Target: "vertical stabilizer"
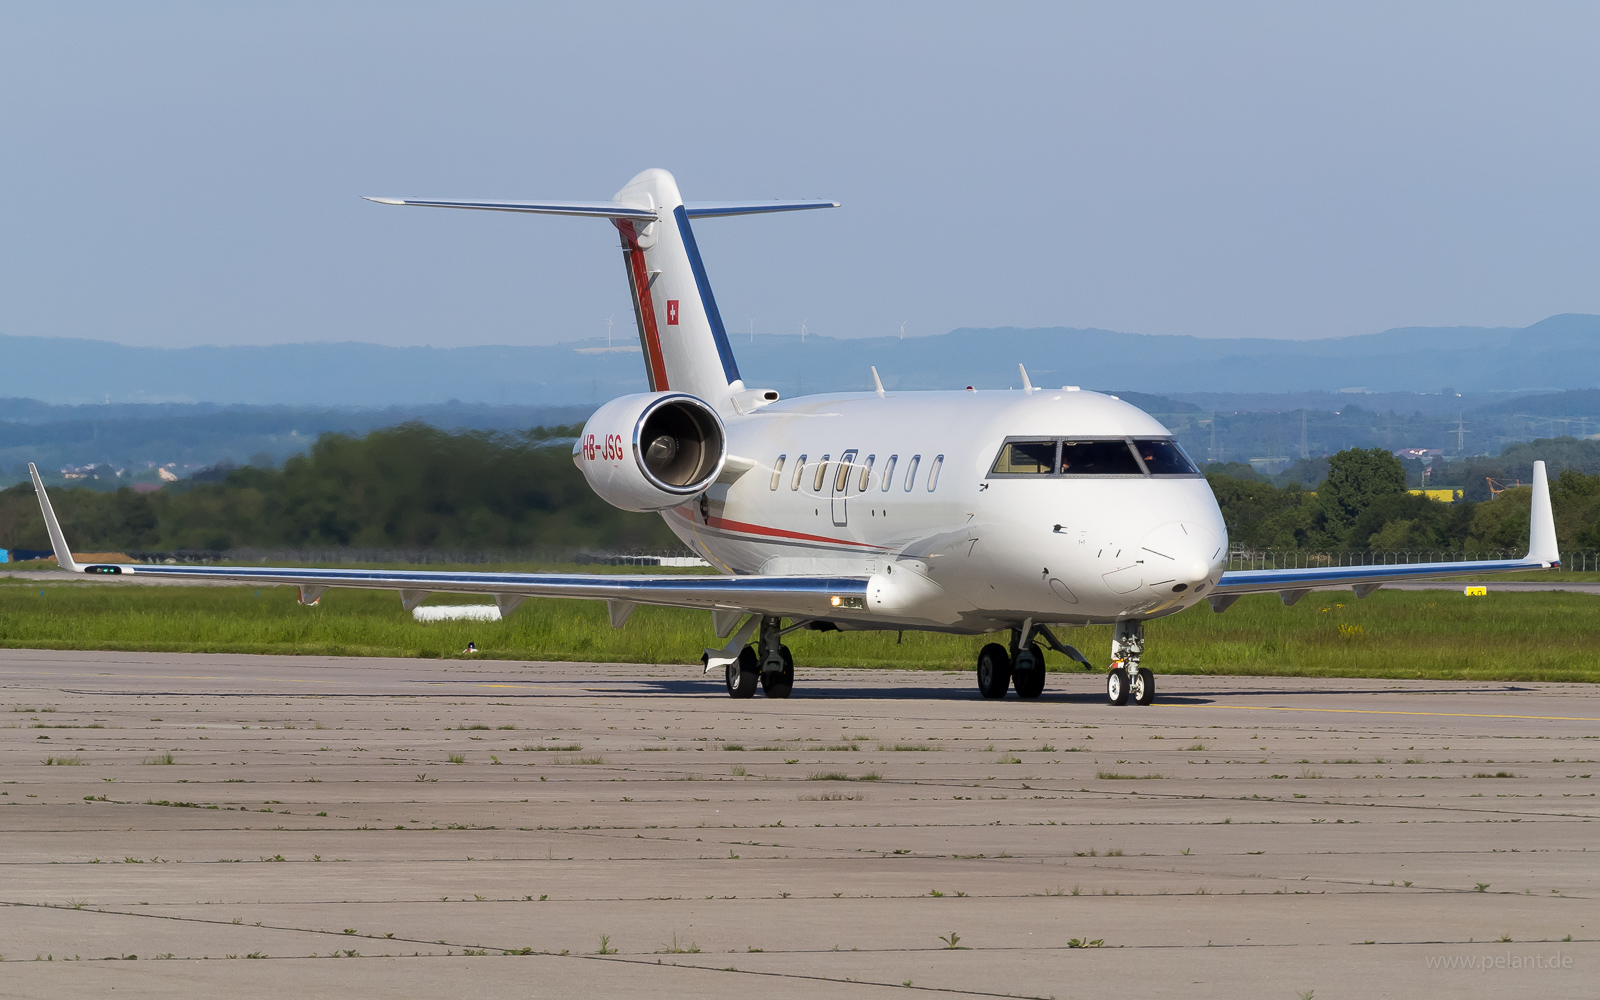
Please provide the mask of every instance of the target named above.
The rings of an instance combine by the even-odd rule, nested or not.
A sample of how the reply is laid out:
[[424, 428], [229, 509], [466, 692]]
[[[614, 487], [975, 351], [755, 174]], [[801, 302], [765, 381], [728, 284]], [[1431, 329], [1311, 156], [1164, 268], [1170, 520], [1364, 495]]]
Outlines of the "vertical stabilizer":
[[691, 228], [690, 219], [777, 213], [839, 207], [837, 202], [823, 199], [684, 203], [670, 172], [652, 168], [637, 175], [610, 201], [501, 201], [368, 197], [383, 204], [598, 218], [609, 219], [619, 232], [651, 390], [691, 393], [720, 409], [740, 409], [733, 398], [745, 389]]
[[673, 176], [663, 169], [649, 169], [635, 176], [613, 199], [619, 204], [656, 213], [653, 221], [620, 218], [612, 220], [620, 234], [640, 338], [652, 391], [685, 391], [721, 407], [744, 386], [693, 233], [687, 212]]

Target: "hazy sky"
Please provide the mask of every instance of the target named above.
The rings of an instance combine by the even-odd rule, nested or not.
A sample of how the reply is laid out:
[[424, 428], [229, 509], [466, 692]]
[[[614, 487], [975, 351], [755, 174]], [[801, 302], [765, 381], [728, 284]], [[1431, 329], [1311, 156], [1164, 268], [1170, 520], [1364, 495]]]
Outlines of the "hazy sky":
[[147, 3], [3, 3], [0, 29], [0, 334], [91, 337], [144, 346], [358, 340], [395, 344], [545, 343], [633, 330], [616, 236], [604, 221], [381, 207], [359, 195], [604, 199], [645, 166], [673, 170], [687, 199], [827, 196], [844, 202], [841, 211], [699, 222], [696, 231], [729, 328], [851, 336], [936, 333], [962, 326], [1090, 326], [1144, 333], [1310, 337], [1368, 333], [1403, 325], [1523, 325], [1557, 312], [1600, 312], [1599, 6], [1592, 4], [805, 4]]

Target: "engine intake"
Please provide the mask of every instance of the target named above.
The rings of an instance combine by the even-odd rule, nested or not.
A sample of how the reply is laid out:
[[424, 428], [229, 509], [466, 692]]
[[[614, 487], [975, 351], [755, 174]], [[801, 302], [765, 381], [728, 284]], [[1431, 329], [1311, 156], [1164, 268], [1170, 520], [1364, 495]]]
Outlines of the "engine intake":
[[693, 396], [660, 399], [645, 410], [637, 424], [634, 439], [640, 466], [646, 477], [662, 489], [679, 495], [698, 493], [713, 479], [724, 458], [725, 442], [720, 421], [708, 405]]
[[711, 406], [696, 397], [679, 393], [654, 393], [622, 397], [603, 406], [589, 419], [574, 449], [574, 460], [595, 492], [613, 506], [632, 511], [654, 511], [672, 507], [707, 488], [718, 477], [726, 458], [726, 438], [720, 417]]

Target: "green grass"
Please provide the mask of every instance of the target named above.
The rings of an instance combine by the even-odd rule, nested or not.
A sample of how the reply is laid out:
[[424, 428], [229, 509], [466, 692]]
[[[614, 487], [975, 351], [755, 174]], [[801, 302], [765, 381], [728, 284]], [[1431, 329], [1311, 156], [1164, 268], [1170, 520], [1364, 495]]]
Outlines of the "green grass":
[[[392, 592], [331, 590], [317, 608], [298, 606], [293, 588], [133, 586], [85, 583], [46, 585], [0, 579], [0, 648], [111, 649], [138, 651], [314, 654], [454, 658], [473, 640], [481, 658], [607, 662], [696, 663], [704, 646], [716, 644], [707, 613], [641, 607], [622, 630], [612, 630], [600, 602], [531, 599], [500, 623], [415, 623]], [[1316, 593], [1285, 609], [1273, 595], [1245, 597], [1220, 616], [1204, 605], [1148, 625], [1145, 664], [1158, 673], [1173, 673], [1505, 680], [1600, 681], [1600, 598], [1568, 593], [1493, 593], [1487, 598], [1467, 598], [1456, 592], [1380, 592], [1360, 602], [1348, 592]], [[969, 670], [987, 637], [908, 632], [899, 644], [894, 633], [795, 633], [786, 638], [798, 663], [808, 666]], [[1109, 626], [1056, 631], [1097, 663], [1109, 659]], [[1051, 652], [1051, 670], [1084, 672]], [[479, 597], [440, 597], [434, 601], [483, 602]]]

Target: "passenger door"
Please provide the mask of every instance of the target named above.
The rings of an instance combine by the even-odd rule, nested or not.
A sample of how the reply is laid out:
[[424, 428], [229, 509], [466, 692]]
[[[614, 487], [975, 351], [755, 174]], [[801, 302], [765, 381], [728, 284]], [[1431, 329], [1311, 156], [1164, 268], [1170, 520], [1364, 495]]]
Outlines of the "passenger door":
[[845, 452], [841, 455], [832, 482], [832, 510], [833, 524], [837, 527], [848, 526], [847, 497], [858, 451], [853, 449]]

